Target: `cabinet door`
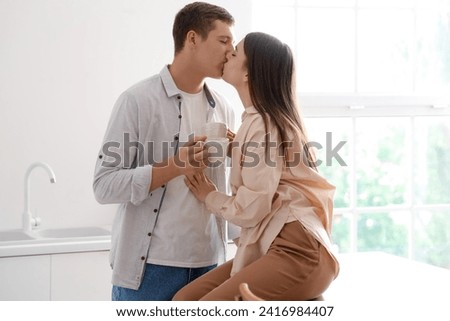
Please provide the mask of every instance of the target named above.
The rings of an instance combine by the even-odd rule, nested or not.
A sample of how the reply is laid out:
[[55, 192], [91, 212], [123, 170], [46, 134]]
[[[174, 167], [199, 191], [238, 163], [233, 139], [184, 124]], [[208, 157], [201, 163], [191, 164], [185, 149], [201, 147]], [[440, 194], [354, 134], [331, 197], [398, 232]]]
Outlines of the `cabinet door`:
[[111, 277], [112, 273], [108, 259], [109, 251], [102, 251], [100, 252], [90, 252], [63, 254], [56, 254], [52, 255], [51, 274], [51, 300], [65, 300], [69, 301], [74, 300], [78, 301], [99, 300], [111, 300]]
[[10, 301], [14, 300], [21, 301], [36, 300], [43, 301], [50, 300], [50, 255], [40, 255], [38, 256], [32, 256], [0, 258], [0, 301]]

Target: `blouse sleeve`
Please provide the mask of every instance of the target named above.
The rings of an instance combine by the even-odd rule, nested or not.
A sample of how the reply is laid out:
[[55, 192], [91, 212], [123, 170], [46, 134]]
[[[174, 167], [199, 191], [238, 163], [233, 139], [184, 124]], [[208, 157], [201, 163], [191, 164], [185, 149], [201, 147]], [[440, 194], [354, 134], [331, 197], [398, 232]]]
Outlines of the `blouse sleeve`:
[[253, 227], [263, 220], [265, 216], [271, 212], [273, 201], [276, 195], [282, 172], [283, 158], [279, 154], [279, 149], [278, 136], [276, 130], [270, 130], [269, 141], [269, 147], [266, 154], [264, 122], [260, 117], [260, 121], [253, 123], [251, 127], [252, 129], [247, 135], [247, 140], [242, 147], [242, 153], [241, 164], [233, 164], [231, 171], [240, 170], [242, 178], [242, 185], [237, 188], [235, 195], [229, 196], [219, 192], [211, 192], [207, 197], [205, 202], [208, 209], [232, 223], [245, 228]]

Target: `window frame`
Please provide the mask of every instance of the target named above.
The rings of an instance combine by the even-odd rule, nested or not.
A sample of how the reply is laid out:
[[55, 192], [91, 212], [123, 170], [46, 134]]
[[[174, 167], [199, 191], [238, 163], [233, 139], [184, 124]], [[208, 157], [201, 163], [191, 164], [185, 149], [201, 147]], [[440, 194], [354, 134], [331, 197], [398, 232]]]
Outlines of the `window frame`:
[[[353, 9], [356, 13], [354, 18], [355, 28], [353, 36], [355, 40], [354, 92], [344, 93], [318, 93], [298, 92], [297, 96], [302, 115], [308, 129], [308, 118], [350, 118], [352, 127], [350, 136], [354, 137], [356, 130], [356, 120], [361, 117], [408, 117], [412, 143], [416, 134], [413, 130], [416, 117], [429, 116], [450, 116], [450, 88], [448, 93], [439, 92], [427, 94], [415, 94], [416, 86], [416, 74], [412, 80], [414, 84], [411, 92], [403, 93], [387, 93], [367, 94], [359, 92], [358, 75], [358, 11], [367, 9], [384, 10], [410, 10], [415, 13], [423, 8], [430, 8], [422, 1], [414, 1], [410, 3], [395, 6], [379, 5], [372, 6], [368, 5], [361, 5], [358, 0], [346, 1], [353, 5], [332, 5], [330, 1], [284, 1], [280, 3], [275, 1], [271, 2], [267, 0], [263, 2], [253, 1], [253, 5], [271, 7], [289, 7], [296, 11], [294, 24], [298, 25], [298, 9], [302, 8], [311, 9], [323, 9], [334, 8]], [[416, 151], [414, 144], [409, 144], [407, 154], [411, 156], [407, 187], [411, 196], [403, 205], [361, 207], [357, 206], [357, 184], [356, 175], [357, 165], [349, 169], [350, 181], [350, 205], [346, 207], [338, 207], [334, 209], [334, 214], [338, 217], [350, 213], [350, 252], [357, 252], [358, 228], [358, 221], [359, 215], [366, 213], [397, 211], [405, 211], [409, 212], [408, 239], [408, 258], [414, 259], [414, 219], [419, 212], [425, 210], [448, 210], [450, 218], [450, 204], [414, 204], [412, 198], [414, 191], [414, 171], [415, 161], [413, 156]], [[356, 163], [355, 155], [356, 145], [356, 139], [350, 143], [349, 150], [352, 164]], [[299, 47], [297, 33], [293, 30], [295, 41], [292, 48], [295, 53]]]
[[[302, 114], [305, 119], [306, 127], [308, 127], [308, 118], [350, 118], [352, 123], [351, 137], [354, 137], [356, 128], [356, 119], [362, 117], [409, 117], [411, 129], [414, 127], [414, 117], [431, 116], [450, 116], [450, 98], [445, 97], [421, 96], [394, 96], [372, 95], [311, 95], [299, 94], [298, 99]], [[359, 214], [395, 211], [406, 211], [410, 213], [408, 229], [408, 258], [414, 259], [414, 219], [417, 213], [424, 210], [448, 210], [450, 215], [450, 204], [414, 204], [410, 198], [407, 203], [400, 205], [377, 206], [363, 207], [357, 205], [357, 189], [356, 166], [350, 166], [349, 170], [350, 180], [350, 207], [334, 207], [334, 215], [339, 218], [345, 214], [350, 214], [350, 253], [358, 252], [357, 243], [358, 239], [357, 226]], [[411, 156], [410, 171], [408, 181], [409, 194], [414, 195], [414, 158]], [[356, 140], [349, 141], [351, 163], [356, 164], [355, 151]], [[412, 156], [416, 152], [414, 144], [409, 145], [407, 154]]]

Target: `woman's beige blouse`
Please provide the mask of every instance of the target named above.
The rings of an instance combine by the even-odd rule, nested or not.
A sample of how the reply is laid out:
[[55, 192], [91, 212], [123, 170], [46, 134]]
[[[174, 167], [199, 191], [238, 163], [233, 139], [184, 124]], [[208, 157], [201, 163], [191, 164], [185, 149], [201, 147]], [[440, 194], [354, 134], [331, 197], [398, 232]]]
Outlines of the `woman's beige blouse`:
[[[336, 259], [332, 252], [332, 244], [330, 239], [333, 210], [333, 199], [335, 187], [314, 170], [304, 164], [301, 155], [302, 148], [297, 138], [293, 139], [292, 146], [289, 150], [289, 157], [290, 163], [286, 163], [284, 158], [279, 151], [280, 137], [275, 126], [269, 122], [268, 130], [270, 139], [268, 154], [266, 154], [265, 140], [266, 132], [263, 118], [254, 107], [247, 107], [242, 116], [242, 124], [237, 133], [232, 146], [232, 162], [230, 174], [231, 196], [218, 192], [209, 193], [205, 201], [207, 209], [242, 228], [238, 247], [231, 272], [231, 276], [245, 266], [267, 253], [269, 247], [282, 228], [284, 224], [297, 220], [301, 222], [305, 227], [329, 252]], [[336, 269], [338, 265], [336, 260]]]

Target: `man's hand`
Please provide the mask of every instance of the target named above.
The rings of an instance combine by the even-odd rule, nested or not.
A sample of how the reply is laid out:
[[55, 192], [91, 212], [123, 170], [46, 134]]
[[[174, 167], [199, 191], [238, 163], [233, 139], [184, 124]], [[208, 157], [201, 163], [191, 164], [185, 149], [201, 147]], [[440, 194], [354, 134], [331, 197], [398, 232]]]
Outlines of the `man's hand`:
[[178, 153], [173, 158], [174, 163], [178, 170], [181, 175], [192, 175], [202, 170], [207, 167], [208, 163], [208, 153], [205, 148], [205, 144], [206, 136], [195, 136], [194, 138], [181, 147], [179, 149]]
[[181, 147], [176, 155], [169, 158], [162, 162], [153, 164], [152, 169], [152, 179], [149, 188], [150, 192], [162, 186], [174, 178], [181, 175], [193, 175], [198, 172], [203, 170], [207, 165], [207, 160], [208, 154], [204, 147], [204, 142], [207, 136], [197, 136]]

